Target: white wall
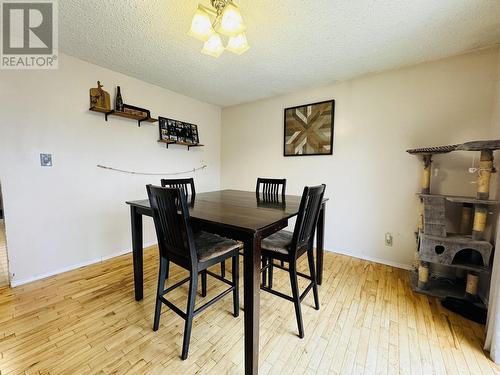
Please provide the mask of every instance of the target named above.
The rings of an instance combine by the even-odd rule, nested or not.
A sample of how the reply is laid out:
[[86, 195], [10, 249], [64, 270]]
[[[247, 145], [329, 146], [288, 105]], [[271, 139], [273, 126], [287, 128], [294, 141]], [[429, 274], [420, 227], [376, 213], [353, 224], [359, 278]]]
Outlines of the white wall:
[[[6, 217], [7, 240], [13, 285], [105, 258], [131, 249], [129, 210], [124, 201], [146, 198], [145, 184], [158, 183], [161, 177], [135, 176], [100, 169], [95, 166], [101, 164], [126, 169], [149, 172], [171, 172], [188, 170], [206, 163], [209, 168], [194, 175], [198, 191], [217, 190], [220, 186], [220, 108], [191, 99], [161, 88], [61, 54], [58, 71], [0, 71], [0, 172]], [[198, 124], [201, 141], [207, 146], [188, 151], [176, 145], [168, 149], [158, 143], [158, 124], [137, 126], [137, 122], [113, 117], [106, 123], [102, 114], [89, 112], [89, 88], [95, 87], [98, 79], [114, 101], [114, 86], [121, 85], [124, 102], [148, 108], [154, 116], [160, 115]], [[39, 153], [53, 153], [54, 166], [50, 168], [40, 166]], [[146, 219], [145, 244], [156, 242], [151, 220]]]
[[[288, 193], [300, 194], [304, 185], [327, 183], [327, 195], [331, 200], [327, 207], [325, 247], [330, 250], [401, 266], [411, 265], [416, 247], [414, 233], [417, 220], [417, 200], [415, 193], [419, 190], [420, 164], [418, 159], [405, 153], [405, 149], [422, 146], [442, 145], [489, 138], [495, 91], [498, 49], [490, 49], [484, 51], [369, 76], [329, 86], [223, 109], [222, 114], [222, 188], [253, 189], [256, 177], [287, 177]], [[336, 99], [334, 150], [332, 156], [283, 157], [283, 108], [325, 100]], [[433, 182], [433, 192], [475, 195], [475, 186], [470, 183], [475, 178], [465, 172], [472, 162], [472, 153], [458, 153], [434, 158], [439, 171]], [[387, 231], [394, 234], [394, 247], [384, 247], [384, 235]]]

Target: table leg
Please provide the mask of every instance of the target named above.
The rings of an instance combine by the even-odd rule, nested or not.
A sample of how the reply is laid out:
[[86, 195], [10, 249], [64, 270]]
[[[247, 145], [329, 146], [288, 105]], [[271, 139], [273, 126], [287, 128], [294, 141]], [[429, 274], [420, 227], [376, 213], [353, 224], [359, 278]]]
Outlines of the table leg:
[[260, 238], [259, 234], [253, 234], [244, 241], [244, 344], [245, 366], [245, 375], [254, 375], [258, 374], [259, 336], [260, 298], [260, 273], [261, 259]]
[[136, 207], [131, 206], [131, 220], [132, 242], [134, 277], [135, 297], [136, 301], [143, 300], [143, 235], [142, 214], [138, 213]]
[[325, 216], [326, 204], [322, 203], [317, 224], [316, 239], [316, 246], [317, 278], [317, 284], [320, 285], [322, 284], [323, 274], [323, 267], [324, 245], [324, 234]]

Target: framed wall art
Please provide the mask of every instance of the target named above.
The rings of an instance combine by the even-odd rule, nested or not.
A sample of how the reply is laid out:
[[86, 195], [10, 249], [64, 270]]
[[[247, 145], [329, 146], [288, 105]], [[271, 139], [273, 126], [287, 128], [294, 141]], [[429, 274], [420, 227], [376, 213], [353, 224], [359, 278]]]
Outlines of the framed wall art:
[[284, 109], [284, 156], [324, 155], [332, 155], [333, 147], [334, 123], [335, 100], [331, 100], [309, 104]]

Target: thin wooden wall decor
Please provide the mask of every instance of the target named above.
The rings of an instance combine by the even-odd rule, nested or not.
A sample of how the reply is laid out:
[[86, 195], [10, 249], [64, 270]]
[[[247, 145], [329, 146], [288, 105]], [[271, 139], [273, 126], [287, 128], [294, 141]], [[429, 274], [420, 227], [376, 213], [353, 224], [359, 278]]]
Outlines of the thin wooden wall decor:
[[288, 108], [284, 109], [284, 156], [321, 155], [332, 155], [333, 148], [334, 122], [335, 100], [326, 101]]

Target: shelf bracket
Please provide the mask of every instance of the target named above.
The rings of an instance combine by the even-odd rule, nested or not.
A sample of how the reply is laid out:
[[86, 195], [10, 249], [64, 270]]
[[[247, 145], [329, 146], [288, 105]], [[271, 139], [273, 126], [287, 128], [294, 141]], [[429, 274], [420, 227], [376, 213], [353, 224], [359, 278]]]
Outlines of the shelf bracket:
[[140, 127], [142, 122], [148, 120], [149, 118], [148, 116], [142, 119], [139, 119], [138, 122], [138, 127]]
[[105, 121], [108, 121], [108, 115], [113, 114], [114, 112], [114, 110], [110, 110], [112, 111], [105, 112]]

